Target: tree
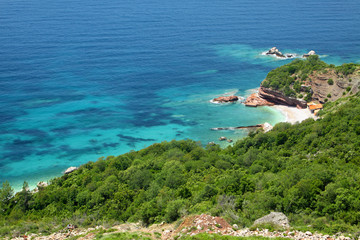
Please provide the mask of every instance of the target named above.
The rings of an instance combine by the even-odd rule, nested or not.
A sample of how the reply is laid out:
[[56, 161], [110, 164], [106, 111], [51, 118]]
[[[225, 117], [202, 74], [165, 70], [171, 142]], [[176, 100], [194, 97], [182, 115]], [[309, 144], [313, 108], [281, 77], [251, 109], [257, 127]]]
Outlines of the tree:
[[27, 209], [28, 211], [29, 203], [29, 202], [31, 198], [31, 192], [30, 194], [28, 183], [25, 181], [24, 181], [22, 189], [17, 195], [17, 205], [24, 213]]
[[8, 205], [10, 201], [10, 200], [13, 196], [13, 190], [8, 181], [5, 181], [2, 186], [2, 189], [0, 189], [0, 214], [4, 213], [8, 209]]

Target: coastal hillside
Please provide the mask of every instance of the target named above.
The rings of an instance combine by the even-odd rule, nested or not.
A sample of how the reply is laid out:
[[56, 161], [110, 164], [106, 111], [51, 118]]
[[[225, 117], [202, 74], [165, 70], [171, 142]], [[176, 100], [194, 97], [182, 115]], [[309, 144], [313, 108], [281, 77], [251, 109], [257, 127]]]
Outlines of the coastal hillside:
[[[265, 79], [261, 84], [258, 95], [261, 98], [267, 101], [263, 105], [274, 104], [281, 104], [305, 108], [307, 102], [314, 101], [322, 103], [329, 101], [334, 101], [343, 96], [355, 94], [359, 91], [360, 83], [360, 64], [346, 63], [340, 66], [330, 65], [320, 60], [318, 55], [312, 55], [304, 59], [296, 59], [290, 63], [270, 71]], [[247, 105], [252, 106], [251, 99], [248, 98]]]
[[204, 149], [200, 143], [189, 140], [175, 141], [158, 143], [139, 151], [134, 151], [118, 156], [110, 156], [83, 165], [73, 172], [51, 180], [48, 186], [41, 185], [35, 193], [30, 192], [25, 182], [22, 191], [15, 194], [9, 184], [5, 182], [0, 192], [0, 236], [19, 236], [26, 233], [35, 232], [45, 234], [60, 230], [70, 224], [80, 227], [117, 224], [123, 222], [141, 222], [145, 225], [164, 222], [174, 222], [183, 216], [206, 213], [215, 216], [222, 216], [231, 224], [236, 224], [240, 227], [251, 226], [254, 220], [267, 214], [271, 211], [282, 212], [289, 217], [291, 228], [330, 233], [356, 233], [360, 227], [360, 93], [325, 104], [318, 120], [308, 119], [299, 124], [279, 123], [268, 133], [258, 131], [222, 150], [218, 145], [209, 145]]

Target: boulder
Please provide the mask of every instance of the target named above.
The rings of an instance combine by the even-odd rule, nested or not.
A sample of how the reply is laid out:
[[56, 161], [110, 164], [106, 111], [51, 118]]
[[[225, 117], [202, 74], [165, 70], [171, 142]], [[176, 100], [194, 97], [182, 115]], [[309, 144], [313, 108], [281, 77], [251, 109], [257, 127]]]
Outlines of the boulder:
[[271, 48], [267, 53], [266, 51], [266, 55], [276, 55], [278, 57], [285, 58], [286, 56], [279, 51], [276, 47]]
[[68, 174], [78, 169], [77, 167], [69, 167], [69, 168], [65, 170], [64, 174]]
[[265, 133], [273, 129], [273, 126], [267, 122], [266, 121], [263, 125], [263, 129]]
[[212, 100], [215, 102], [220, 102], [218, 103], [229, 102], [234, 102], [239, 100], [240, 99], [236, 96], [221, 96], [223, 97], [219, 97]]
[[256, 220], [255, 219], [254, 225], [262, 224], [267, 223], [274, 224], [285, 228], [289, 228], [290, 226], [289, 221], [285, 214], [284, 214], [280, 212], [271, 212], [271, 213], [263, 217]]
[[316, 54], [314, 50], [309, 51], [306, 55], [305, 53], [303, 56], [304, 57], [308, 57], [312, 55], [315, 55]]

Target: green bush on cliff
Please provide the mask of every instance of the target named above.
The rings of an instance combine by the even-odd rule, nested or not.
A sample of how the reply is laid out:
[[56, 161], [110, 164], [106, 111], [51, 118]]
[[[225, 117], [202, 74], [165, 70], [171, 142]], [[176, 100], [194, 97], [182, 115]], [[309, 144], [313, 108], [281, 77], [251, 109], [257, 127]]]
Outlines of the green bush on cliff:
[[359, 67], [360, 67], [360, 64], [350, 63], [347, 63], [343, 64], [341, 66], [337, 66], [335, 69], [337, 74], [341, 73], [342, 74], [346, 76], [350, 74], [354, 73], [355, 70]]
[[0, 235], [30, 232], [42, 232], [47, 233], [52, 229], [62, 229], [69, 223], [79, 226], [88, 226], [105, 223], [110, 224], [126, 221], [142, 221], [147, 224], [165, 221], [173, 221], [184, 215], [206, 213], [225, 216], [231, 223], [236, 223], [241, 226], [250, 226], [254, 220], [272, 211], [280, 211], [289, 216], [293, 226], [303, 226], [312, 225], [315, 230], [330, 232], [345, 231], [352, 232], [360, 227], [360, 99], [359, 94], [331, 103], [327, 103], [323, 112], [318, 114], [324, 117], [316, 121], [309, 119], [299, 124], [279, 123], [269, 133], [255, 132], [225, 149], [209, 145], [203, 148], [200, 143], [189, 140], [175, 141], [158, 143], [137, 152], [133, 151], [119, 156], [112, 156], [82, 165], [79, 169], [67, 175], [51, 180], [48, 187], [40, 189], [38, 193], [30, 194], [25, 184], [23, 190], [15, 195], [6, 181], [0, 191]]

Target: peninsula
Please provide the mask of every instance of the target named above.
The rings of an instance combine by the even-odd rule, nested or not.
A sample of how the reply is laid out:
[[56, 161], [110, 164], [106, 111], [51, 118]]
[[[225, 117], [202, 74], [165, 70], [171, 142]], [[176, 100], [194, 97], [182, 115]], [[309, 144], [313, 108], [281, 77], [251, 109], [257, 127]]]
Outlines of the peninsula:
[[321, 103], [325, 103], [329, 101], [334, 101], [343, 96], [347, 96], [358, 92], [360, 84], [360, 64], [347, 63], [340, 66], [330, 65], [320, 60], [319, 55], [311, 55], [304, 59], [295, 59], [290, 63], [270, 71], [267, 76], [262, 82], [258, 91], [247, 98], [244, 105], [252, 107], [261, 106], [285, 105], [300, 108], [307, 108], [307, 103], [313, 101]]

